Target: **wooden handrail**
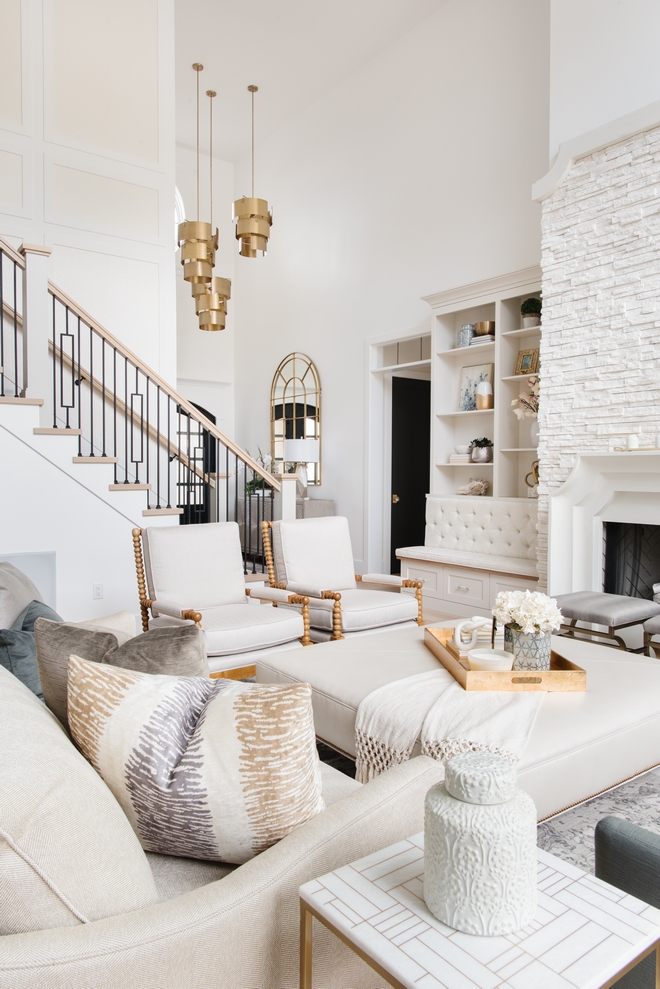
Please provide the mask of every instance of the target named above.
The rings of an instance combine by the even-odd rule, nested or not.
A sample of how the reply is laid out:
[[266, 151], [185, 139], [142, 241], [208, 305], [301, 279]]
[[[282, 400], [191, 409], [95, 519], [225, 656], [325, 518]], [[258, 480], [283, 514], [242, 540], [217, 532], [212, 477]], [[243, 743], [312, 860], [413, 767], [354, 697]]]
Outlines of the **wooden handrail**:
[[72, 313], [90, 327], [114, 349], [137, 368], [175, 402], [180, 408], [248, 466], [276, 491], [280, 491], [281, 486], [280, 482], [223, 433], [193, 405], [176, 392], [172, 387], [115, 337], [104, 327], [57, 286], [49, 280], [48, 284], [49, 292]]
[[0, 250], [8, 257], [19, 267], [24, 271], [26, 266], [24, 257], [13, 248], [8, 242], [1, 238], [0, 239]]

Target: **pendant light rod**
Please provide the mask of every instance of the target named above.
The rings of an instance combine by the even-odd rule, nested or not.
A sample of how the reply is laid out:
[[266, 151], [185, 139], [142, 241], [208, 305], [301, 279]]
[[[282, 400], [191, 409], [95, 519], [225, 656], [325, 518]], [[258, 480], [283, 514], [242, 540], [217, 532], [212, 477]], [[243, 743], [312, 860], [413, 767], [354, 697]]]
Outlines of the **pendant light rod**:
[[197, 220], [199, 223], [200, 215], [200, 106], [199, 83], [199, 73], [204, 69], [203, 64], [199, 63], [193, 63], [192, 67], [196, 74], [196, 170], [196, 194]]
[[255, 85], [248, 86], [248, 90], [251, 94], [251, 100], [252, 106], [251, 105], [252, 126], [251, 137], [252, 159], [252, 168], [251, 172], [252, 178], [252, 189], [251, 194], [253, 199], [255, 194], [254, 191], [255, 187], [254, 172], [255, 150], [255, 138], [254, 115], [254, 94], [258, 91], [258, 87]]
[[213, 90], [209, 90], [205, 92], [209, 99], [209, 193], [210, 213], [209, 222], [213, 230], [213, 98], [218, 94]]

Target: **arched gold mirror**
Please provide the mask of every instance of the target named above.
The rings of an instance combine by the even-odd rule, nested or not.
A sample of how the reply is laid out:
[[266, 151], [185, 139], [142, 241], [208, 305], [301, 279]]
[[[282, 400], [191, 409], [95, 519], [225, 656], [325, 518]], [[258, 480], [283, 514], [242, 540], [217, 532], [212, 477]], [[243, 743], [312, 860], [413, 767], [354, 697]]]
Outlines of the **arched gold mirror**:
[[271, 444], [272, 470], [278, 470], [277, 464], [283, 464], [287, 472], [301, 467], [306, 474], [308, 485], [321, 485], [321, 389], [318, 371], [310, 358], [301, 353], [293, 352], [283, 359], [274, 376], [271, 389]]

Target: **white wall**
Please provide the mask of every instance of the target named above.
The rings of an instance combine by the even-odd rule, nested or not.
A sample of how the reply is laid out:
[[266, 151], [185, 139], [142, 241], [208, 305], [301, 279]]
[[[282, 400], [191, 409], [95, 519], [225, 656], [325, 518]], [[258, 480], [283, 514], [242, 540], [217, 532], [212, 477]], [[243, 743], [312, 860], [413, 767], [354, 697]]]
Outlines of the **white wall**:
[[660, 74], [658, 70], [658, 38], [660, 34], [660, 3], [656, 0], [551, 0], [550, 135], [550, 154], [553, 159], [561, 143], [660, 99]]
[[[186, 398], [202, 406], [215, 415], [218, 427], [232, 438], [234, 430], [234, 299], [228, 302], [226, 326], [223, 331], [200, 331], [189, 284], [184, 282], [179, 250], [174, 257], [176, 273], [177, 340], [177, 389]], [[237, 250], [232, 219], [234, 165], [214, 158], [213, 169], [213, 222], [219, 233], [219, 243], [214, 271], [215, 276], [231, 279], [233, 284]], [[187, 219], [196, 219], [196, 158], [194, 150], [176, 147], [176, 183], [183, 200]], [[200, 157], [200, 219], [209, 221], [209, 157], [203, 153]]]
[[[0, 484], [0, 516], [3, 520], [0, 549], [3, 555], [55, 553], [56, 591], [54, 607], [65, 620], [82, 620], [126, 610], [139, 616], [139, 603], [131, 534], [133, 524], [131, 520], [88, 491], [85, 487], [7, 430], [0, 426], [0, 462], [11, 465], [11, 481]], [[93, 600], [94, 583], [103, 583], [104, 600]], [[20, 569], [25, 567], [19, 559], [11, 561]], [[43, 595], [48, 594], [48, 587], [39, 587]]]
[[[269, 393], [272, 376], [280, 360], [293, 349], [305, 352], [317, 363], [322, 383], [323, 486], [313, 493], [335, 499], [336, 512], [349, 517], [357, 566], [381, 565], [378, 554], [371, 565], [366, 559], [363, 514], [365, 482], [365, 338], [399, 336], [416, 327], [427, 333], [430, 313], [421, 295], [537, 264], [540, 256], [540, 209], [529, 196], [530, 183], [547, 169], [549, 1], [535, 0], [452, 0], [445, 6], [257, 148], [256, 195], [269, 199], [274, 212], [270, 251], [265, 259], [236, 259], [235, 317], [237, 441], [252, 450], [269, 447]], [[249, 162], [237, 169], [236, 196], [249, 192]]]
[[112, 0], [0, 0], [0, 234], [16, 245], [22, 241], [52, 245], [51, 278], [165, 378], [176, 381], [175, 281], [172, 276], [174, 188], [174, 35], [173, 0]]

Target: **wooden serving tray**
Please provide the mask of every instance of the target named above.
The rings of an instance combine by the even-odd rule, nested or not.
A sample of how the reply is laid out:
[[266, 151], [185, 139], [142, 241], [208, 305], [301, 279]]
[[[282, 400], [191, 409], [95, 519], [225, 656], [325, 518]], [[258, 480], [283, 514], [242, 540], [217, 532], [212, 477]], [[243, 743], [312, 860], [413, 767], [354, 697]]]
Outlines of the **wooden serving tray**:
[[454, 636], [454, 628], [430, 628], [426, 627], [424, 637], [425, 644], [442, 664], [465, 690], [488, 691], [586, 691], [586, 671], [553, 650], [551, 654], [551, 667], [549, 671], [510, 671], [486, 672], [469, 670], [467, 660], [458, 659], [447, 647], [447, 643]]

